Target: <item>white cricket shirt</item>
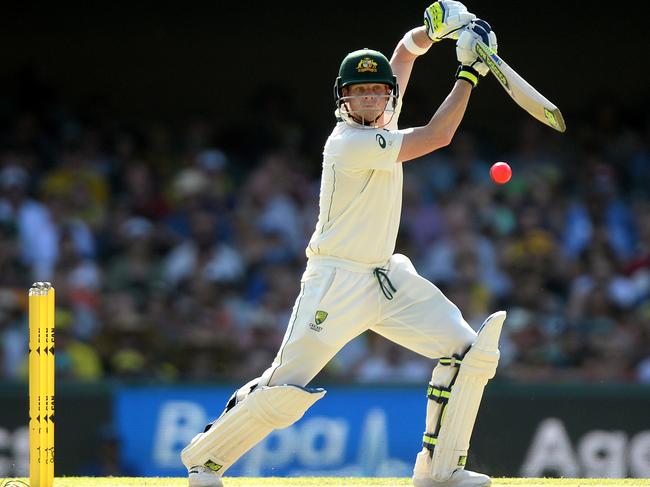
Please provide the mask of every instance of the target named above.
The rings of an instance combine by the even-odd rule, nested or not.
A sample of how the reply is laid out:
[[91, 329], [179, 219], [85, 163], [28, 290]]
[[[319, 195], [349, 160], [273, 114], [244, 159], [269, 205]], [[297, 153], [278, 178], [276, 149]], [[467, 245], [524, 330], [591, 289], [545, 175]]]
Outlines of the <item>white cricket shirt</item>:
[[385, 129], [369, 129], [339, 121], [327, 140], [324, 149], [319, 205], [319, 219], [306, 251], [307, 257], [318, 256], [333, 257], [371, 266], [380, 266], [385, 264], [394, 252], [401, 214], [403, 177], [401, 163], [396, 163], [405, 131], [397, 131], [397, 121], [401, 107], [401, 99], [392, 121]]

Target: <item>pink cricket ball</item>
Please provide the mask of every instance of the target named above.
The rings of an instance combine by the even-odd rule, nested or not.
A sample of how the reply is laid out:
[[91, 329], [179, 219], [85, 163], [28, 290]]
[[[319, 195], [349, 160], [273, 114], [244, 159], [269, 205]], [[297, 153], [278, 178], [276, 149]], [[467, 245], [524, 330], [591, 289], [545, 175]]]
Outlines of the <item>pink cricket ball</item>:
[[504, 184], [508, 182], [511, 178], [512, 174], [512, 170], [508, 164], [504, 162], [497, 162], [493, 164], [490, 170], [490, 176], [493, 181], [499, 184]]

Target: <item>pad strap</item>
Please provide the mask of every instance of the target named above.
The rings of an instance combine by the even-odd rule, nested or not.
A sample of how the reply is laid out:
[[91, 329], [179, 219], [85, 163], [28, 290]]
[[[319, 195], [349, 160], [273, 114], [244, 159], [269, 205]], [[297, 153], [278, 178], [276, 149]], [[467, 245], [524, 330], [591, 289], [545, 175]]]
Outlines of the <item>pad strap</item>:
[[451, 387], [437, 386], [431, 383], [430, 382], [427, 392], [427, 398], [439, 404], [447, 404], [448, 401], [451, 394]]
[[[430, 455], [432, 455], [438, 442], [437, 435], [432, 434], [428, 433], [424, 433], [423, 438], [423, 447], [428, 450]], [[457, 462], [456, 466], [461, 468], [465, 467], [467, 459], [467, 455], [460, 455]]]
[[446, 366], [459, 367], [462, 363], [462, 359], [461, 355], [455, 354], [451, 356], [453, 357], [444, 357], [439, 359], [438, 362], [441, 365]]
[[437, 435], [425, 432], [423, 436], [423, 447], [430, 451], [432, 454], [437, 443]]

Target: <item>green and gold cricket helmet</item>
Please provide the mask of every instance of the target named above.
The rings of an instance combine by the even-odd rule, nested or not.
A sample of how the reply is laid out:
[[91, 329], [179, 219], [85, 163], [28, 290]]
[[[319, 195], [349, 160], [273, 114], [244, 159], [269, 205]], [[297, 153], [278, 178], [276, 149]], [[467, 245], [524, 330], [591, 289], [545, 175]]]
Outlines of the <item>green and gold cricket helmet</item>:
[[381, 52], [365, 48], [349, 53], [343, 60], [339, 69], [339, 74], [335, 81], [334, 90], [335, 99], [338, 107], [343, 96], [342, 88], [349, 85], [365, 83], [381, 83], [389, 85], [391, 88], [393, 99], [395, 105], [399, 93], [398, 89], [397, 78], [393, 73], [389, 61]]

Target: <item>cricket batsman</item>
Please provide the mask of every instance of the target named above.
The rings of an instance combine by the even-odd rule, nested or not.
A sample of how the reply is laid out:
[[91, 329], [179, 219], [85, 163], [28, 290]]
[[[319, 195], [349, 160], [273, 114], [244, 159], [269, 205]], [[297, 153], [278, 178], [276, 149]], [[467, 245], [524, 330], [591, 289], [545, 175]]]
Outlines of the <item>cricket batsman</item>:
[[[378, 51], [364, 48], [350, 53], [343, 59], [334, 86], [337, 122], [324, 146], [318, 220], [306, 251], [307, 264], [283, 342], [271, 366], [260, 376], [237, 390], [229, 400], [221, 416], [196, 435], [180, 456], [188, 470], [190, 487], [221, 487], [224, 471], [276, 428], [286, 428], [301, 418], [307, 409], [326, 394], [324, 390], [305, 387], [346, 343], [369, 329], [425, 357], [437, 360], [427, 392], [426, 418], [422, 449], [415, 460], [413, 483], [416, 487], [475, 487], [491, 485], [490, 477], [464, 469], [476, 416], [486, 382], [494, 376], [499, 358], [498, 341], [506, 313], [500, 310], [487, 318], [477, 334], [468, 324], [457, 307], [433, 284], [419, 275], [407, 256], [394, 253], [402, 205], [403, 164], [451, 143], [473, 92], [489, 68], [475, 55], [474, 46], [479, 38], [496, 51], [496, 36], [487, 22], [478, 19], [458, 1], [440, 0], [426, 8], [424, 26], [412, 29], [398, 42], [390, 61]], [[451, 91], [426, 125], [398, 130], [398, 119], [414, 62], [434, 44], [447, 39], [455, 40], [459, 64]]]

